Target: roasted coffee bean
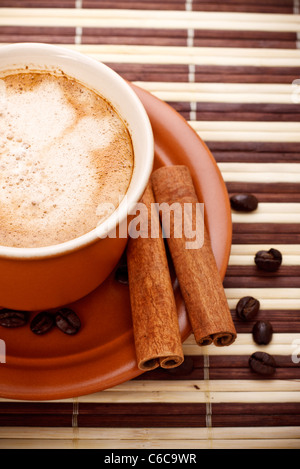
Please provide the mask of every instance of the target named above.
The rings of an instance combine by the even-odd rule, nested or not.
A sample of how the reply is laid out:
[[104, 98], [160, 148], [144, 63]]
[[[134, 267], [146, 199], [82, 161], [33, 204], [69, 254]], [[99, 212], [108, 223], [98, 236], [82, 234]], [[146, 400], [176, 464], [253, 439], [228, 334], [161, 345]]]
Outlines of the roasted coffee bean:
[[259, 310], [260, 306], [260, 302], [256, 299], [250, 296], [246, 296], [246, 297], [241, 298], [237, 304], [236, 309], [237, 316], [244, 321], [251, 320], [255, 317]]
[[28, 321], [28, 312], [10, 310], [6, 309], [2, 309], [1, 311], [0, 309], [0, 325], [7, 328], [16, 328], [24, 326]]
[[259, 345], [266, 345], [270, 343], [272, 339], [273, 331], [272, 324], [268, 321], [257, 321], [254, 326], [252, 332], [254, 341]]
[[117, 280], [119, 283], [127, 285], [129, 283], [128, 278], [128, 271], [126, 263], [121, 265], [120, 264], [116, 270], [115, 275], [116, 282]]
[[263, 352], [254, 352], [249, 359], [249, 365], [252, 370], [256, 373], [263, 375], [269, 376], [274, 374], [276, 370], [276, 363], [273, 357], [267, 353]]
[[277, 250], [272, 248], [268, 251], [262, 250], [257, 252], [255, 258], [255, 262], [258, 268], [265, 271], [270, 272], [274, 272], [278, 270], [281, 265], [282, 261], [282, 257], [281, 252]]
[[59, 329], [66, 334], [70, 335], [74, 335], [77, 334], [81, 327], [81, 322], [79, 318], [76, 313], [72, 310], [68, 308], [63, 308], [57, 312], [55, 316], [55, 318], [56, 324]]
[[251, 212], [257, 209], [258, 205], [258, 201], [257, 199], [254, 195], [250, 194], [235, 194], [237, 195], [233, 195], [230, 199], [230, 203], [232, 208], [233, 209], [240, 212]]
[[42, 335], [46, 333], [52, 329], [54, 325], [54, 316], [48, 312], [44, 311], [39, 313], [31, 320], [30, 327], [31, 331], [37, 335]]

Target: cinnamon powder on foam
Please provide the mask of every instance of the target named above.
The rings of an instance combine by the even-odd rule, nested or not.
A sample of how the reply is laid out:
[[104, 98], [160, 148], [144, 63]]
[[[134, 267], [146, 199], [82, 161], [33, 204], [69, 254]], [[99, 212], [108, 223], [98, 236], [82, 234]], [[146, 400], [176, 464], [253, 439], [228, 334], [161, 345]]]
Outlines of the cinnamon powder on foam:
[[61, 243], [78, 237], [92, 230], [110, 214], [105, 209], [107, 202], [117, 207], [128, 188], [132, 175], [134, 160], [131, 138], [124, 123], [108, 102], [76, 81], [65, 76], [55, 76], [48, 73], [38, 73], [26, 72], [4, 76], [0, 81], [0, 245], [16, 247], [39, 247]]

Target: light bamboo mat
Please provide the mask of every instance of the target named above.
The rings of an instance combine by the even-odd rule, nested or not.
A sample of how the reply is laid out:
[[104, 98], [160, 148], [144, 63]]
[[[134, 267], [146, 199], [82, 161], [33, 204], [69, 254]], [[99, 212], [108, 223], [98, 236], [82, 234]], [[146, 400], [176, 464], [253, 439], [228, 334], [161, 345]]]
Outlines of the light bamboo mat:
[[[106, 63], [123, 76], [169, 104], [183, 116], [209, 146], [224, 177], [229, 193], [248, 192], [256, 194], [260, 202], [259, 209], [251, 214], [233, 213], [233, 244], [224, 286], [238, 333], [237, 343], [226, 349], [198, 348], [191, 336], [184, 344], [184, 351], [189, 370], [172, 373], [158, 369], [108, 390], [82, 397], [50, 402], [22, 402], [0, 399], [0, 448], [121, 448], [193, 449], [210, 448], [300, 448], [300, 364], [291, 358], [300, 356], [300, 96], [292, 82], [300, 77], [300, 0], [152, 0], [148, 2], [119, 0], [0, 0], [0, 43], [29, 42], [57, 43], [80, 51]], [[237, 301], [246, 294], [260, 299], [261, 309], [258, 318], [271, 320], [275, 332], [271, 344], [260, 348], [252, 341], [252, 323], [241, 323], [234, 312]], [[248, 369], [248, 357], [256, 350], [264, 350], [274, 355], [279, 366], [274, 379], [264, 379]], [[283, 255], [283, 265], [278, 273], [270, 275], [259, 272], [252, 261], [256, 251], [273, 247], [280, 249]]]

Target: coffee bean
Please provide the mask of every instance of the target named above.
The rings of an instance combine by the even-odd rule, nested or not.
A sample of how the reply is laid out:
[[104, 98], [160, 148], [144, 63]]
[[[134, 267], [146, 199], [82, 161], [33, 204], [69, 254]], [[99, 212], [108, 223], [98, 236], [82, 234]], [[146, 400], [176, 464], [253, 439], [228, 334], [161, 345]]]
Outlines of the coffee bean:
[[272, 324], [268, 321], [257, 321], [254, 326], [252, 332], [253, 338], [255, 342], [259, 345], [266, 345], [270, 343], [272, 339], [273, 331]]
[[28, 314], [27, 312], [19, 311], [15, 311], [6, 309], [2, 309], [1, 311], [0, 309], [0, 325], [7, 328], [16, 328], [24, 326], [27, 323], [28, 319]]
[[260, 306], [260, 302], [256, 299], [250, 296], [246, 296], [246, 297], [241, 298], [237, 304], [236, 309], [237, 316], [244, 321], [251, 320], [255, 317], [259, 310]]
[[258, 201], [257, 199], [254, 195], [250, 194], [235, 194], [237, 195], [233, 195], [230, 199], [230, 203], [232, 208], [233, 209], [240, 212], [251, 212], [257, 209], [258, 205]]
[[79, 318], [76, 313], [72, 310], [68, 308], [63, 308], [56, 313], [55, 318], [56, 324], [59, 329], [66, 334], [70, 335], [74, 335], [77, 334], [81, 327], [81, 323]]
[[48, 312], [47, 311], [43, 311], [35, 316], [32, 320], [30, 324], [30, 327], [31, 331], [37, 335], [42, 335], [46, 333], [52, 329], [54, 325], [54, 316]]
[[272, 248], [268, 251], [262, 250], [257, 252], [255, 258], [255, 262], [258, 268], [265, 271], [270, 272], [274, 272], [278, 270], [281, 265], [282, 261], [282, 257], [281, 252], [277, 250]]
[[256, 373], [263, 375], [269, 376], [274, 374], [276, 370], [276, 363], [273, 357], [267, 353], [263, 352], [254, 352], [249, 359], [249, 365], [252, 370]]

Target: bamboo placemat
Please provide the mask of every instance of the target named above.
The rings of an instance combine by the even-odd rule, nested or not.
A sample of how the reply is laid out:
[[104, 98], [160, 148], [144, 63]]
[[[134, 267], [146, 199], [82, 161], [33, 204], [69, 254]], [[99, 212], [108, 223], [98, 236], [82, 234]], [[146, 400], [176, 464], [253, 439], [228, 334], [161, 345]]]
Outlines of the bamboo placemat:
[[[47, 402], [20, 402], [0, 399], [0, 448], [162, 448], [166, 449], [229, 448], [300, 448], [300, 363], [291, 360], [300, 344], [300, 106], [296, 101], [292, 82], [300, 76], [300, 0], [153, 0], [149, 1], [103, 0], [0, 0], [0, 43], [43, 42], [63, 44], [105, 62], [123, 76], [173, 106], [191, 125], [208, 145], [220, 167], [230, 195], [236, 192], [256, 193], [260, 203], [258, 211], [250, 214], [233, 214], [233, 246], [224, 285], [238, 334], [236, 344], [224, 349], [197, 347], [192, 336], [184, 344], [185, 368], [173, 372], [156, 370], [108, 390], [79, 398]], [[255, 296], [262, 303], [258, 318], [271, 320], [275, 332], [272, 342], [266, 347], [258, 347], [252, 340], [252, 322], [243, 323], [236, 317], [235, 308], [238, 299], [247, 295]], [[273, 380], [252, 374], [248, 366], [248, 357], [256, 350], [264, 350], [274, 355], [279, 367]], [[278, 273], [270, 275], [257, 271], [253, 259], [259, 249], [277, 247], [283, 253], [283, 265]]]

